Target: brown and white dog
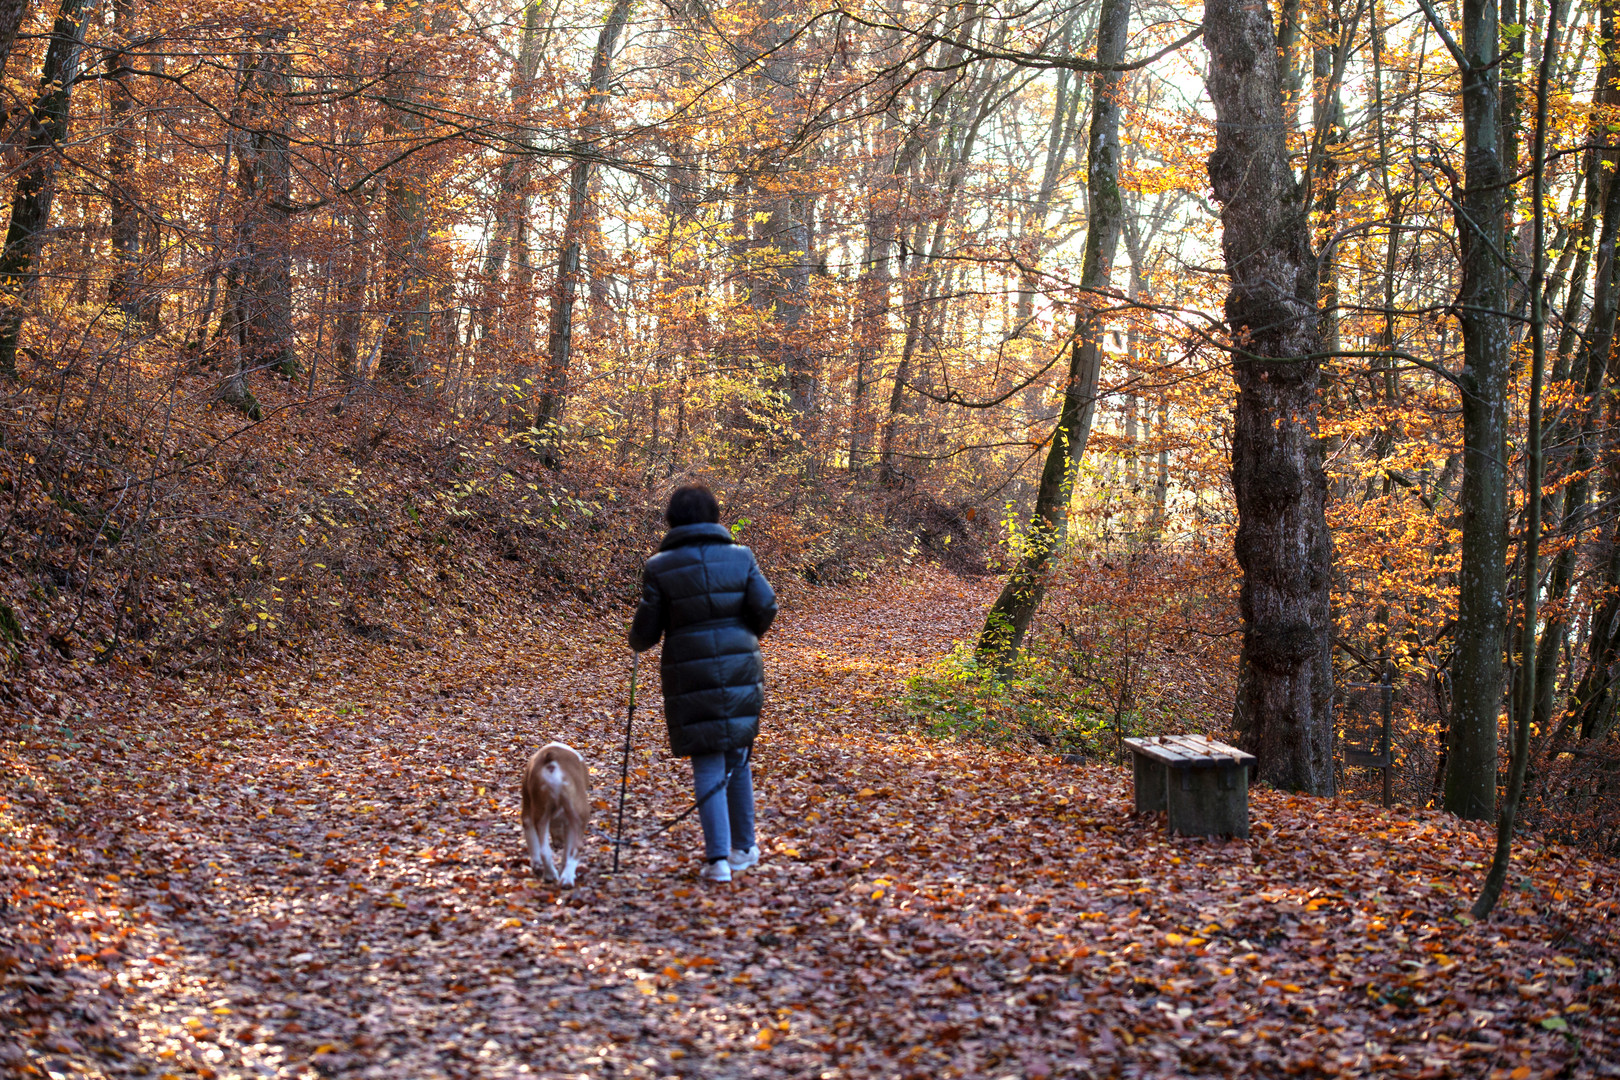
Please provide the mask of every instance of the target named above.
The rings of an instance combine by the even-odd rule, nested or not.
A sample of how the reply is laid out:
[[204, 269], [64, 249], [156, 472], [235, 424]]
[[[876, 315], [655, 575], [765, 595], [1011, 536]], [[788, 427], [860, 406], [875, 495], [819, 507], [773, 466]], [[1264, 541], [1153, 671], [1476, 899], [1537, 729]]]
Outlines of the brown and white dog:
[[[574, 886], [580, 852], [590, 815], [588, 772], [580, 753], [560, 742], [551, 742], [532, 756], [525, 771], [522, 786], [522, 825], [533, 869], [547, 880], [569, 887]], [[563, 866], [559, 874], [551, 847], [554, 836], [563, 850]]]

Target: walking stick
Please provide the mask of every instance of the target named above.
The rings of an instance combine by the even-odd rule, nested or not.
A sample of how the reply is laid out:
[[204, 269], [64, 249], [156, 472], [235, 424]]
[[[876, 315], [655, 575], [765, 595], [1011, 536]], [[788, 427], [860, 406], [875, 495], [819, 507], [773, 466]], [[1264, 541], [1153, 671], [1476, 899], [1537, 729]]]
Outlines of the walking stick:
[[629, 696], [625, 743], [621, 771], [621, 783], [619, 799], [613, 863], [613, 873], [619, 872], [619, 860], [628, 769], [628, 758], [631, 748], [633, 719], [635, 707], [636, 684], [639, 659], [639, 653], [633, 651], [629, 687]]

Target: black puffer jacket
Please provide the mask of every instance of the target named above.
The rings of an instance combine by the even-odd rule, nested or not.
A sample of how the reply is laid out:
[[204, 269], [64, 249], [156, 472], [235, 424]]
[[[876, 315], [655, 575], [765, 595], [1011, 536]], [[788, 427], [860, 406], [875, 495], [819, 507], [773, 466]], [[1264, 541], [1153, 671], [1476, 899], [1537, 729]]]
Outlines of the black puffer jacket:
[[750, 745], [758, 734], [765, 678], [758, 644], [777, 614], [776, 597], [748, 548], [734, 543], [727, 527], [702, 523], [671, 528], [644, 570], [643, 594], [629, 633], [629, 646], [638, 652], [651, 648], [663, 636], [665, 642], [660, 663], [671, 752], [680, 757], [718, 753]]

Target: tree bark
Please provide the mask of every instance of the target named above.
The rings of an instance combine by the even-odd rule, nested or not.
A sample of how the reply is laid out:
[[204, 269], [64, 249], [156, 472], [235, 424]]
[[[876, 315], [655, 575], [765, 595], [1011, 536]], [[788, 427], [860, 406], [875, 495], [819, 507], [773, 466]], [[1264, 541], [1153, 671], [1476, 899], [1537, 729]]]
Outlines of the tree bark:
[[866, 232], [866, 258], [858, 288], [859, 305], [856, 315], [856, 367], [852, 391], [848, 471], [858, 474], [863, 471], [872, 447], [874, 431], [868, 391], [878, 364], [888, 346], [898, 193], [894, 190], [892, 173], [884, 177], [885, 182], [870, 194]]
[[11, 50], [28, 10], [27, 0], [0, 0], [0, 76], [4, 75]]
[[[988, 615], [976, 645], [979, 658], [1003, 671], [1018, 657], [1032, 620], [1044, 596], [1049, 559], [1065, 543], [1074, 469], [1084, 452], [1094, 412], [1102, 355], [1103, 323], [1096, 310], [1104, 306], [1100, 294], [1108, 290], [1125, 211], [1119, 190], [1121, 89], [1124, 75], [1117, 70], [1103, 70], [1094, 75], [1091, 120], [1087, 153], [1090, 210], [1081, 278], [1082, 299], [1065, 387], [1062, 412], [1050, 443], [1037, 492], [1033, 517], [1027, 528], [1023, 552]], [[1106, 67], [1119, 65], [1124, 58], [1131, 12], [1130, 0], [1104, 0], [1099, 14], [1097, 64]]]
[[[911, 193], [916, 198], [931, 180], [935, 187], [944, 186], [938, 195], [940, 210], [916, 223], [910, 246], [912, 255], [910, 272], [905, 274], [902, 290], [906, 328], [901, 354], [895, 370], [881, 436], [880, 465], [884, 479], [895, 478], [895, 454], [901, 415], [906, 411], [907, 391], [914, 380], [913, 361], [924, 337], [924, 328], [942, 290], [936, 288], [950, 226], [954, 223], [956, 200], [983, 123], [993, 113], [1004, 79], [989, 68], [969, 92], [960, 96], [946, 129], [934, 164], [923, 169]], [[921, 146], [917, 144], [902, 151], [902, 158], [913, 161]], [[959, 50], [947, 55], [960, 59]], [[927, 225], [930, 219], [934, 224], [931, 235]], [[959, 139], [951, 136], [961, 130]]]
[[61, 142], [67, 131], [71, 93], [76, 81], [85, 27], [84, 0], [61, 0], [42, 68], [40, 84], [32, 106], [21, 161], [17, 167], [10, 221], [0, 259], [0, 292], [5, 301], [0, 316], [0, 377], [17, 378], [16, 358], [26, 305], [33, 299], [38, 279], [37, 263], [47, 238], [54, 190], [54, 169]]
[[134, 195], [135, 139], [131, 115], [133, 99], [128, 86], [127, 47], [135, 0], [114, 0], [113, 45], [109, 48], [106, 62], [109, 102], [109, 149], [107, 157], [110, 243], [114, 265], [108, 287], [108, 301], [122, 310], [127, 320], [134, 321], [141, 317], [144, 306], [141, 285], [141, 219]]
[[359, 344], [364, 322], [371, 263], [371, 245], [369, 233], [369, 212], [363, 195], [356, 194], [345, 203], [337, 215], [346, 232], [346, 250], [343, 257], [344, 270], [338, 286], [338, 313], [333, 332], [333, 353], [338, 371], [346, 385], [352, 387], [365, 377], [359, 358]]
[[1526, 430], [1526, 523], [1523, 562], [1523, 603], [1519, 655], [1522, 677], [1512, 716], [1513, 739], [1508, 787], [1498, 816], [1496, 846], [1480, 895], [1470, 912], [1478, 919], [1488, 918], [1498, 901], [1509, 871], [1512, 839], [1525, 784], [1529, 754], [1529, 740], [1536, 680], [1539, 577], [1543, 465], [1542, 450], [1542, 386], [1546, 357], [1544, 301], [1545, 257], [1545, 153], [1550, 71], [1556, 54], [1558, 8], [1554, 3], [1548, 12], [1545, 40], [1539, 65], [1536, 93], [1536, 123], [1533, 142], [1531, 271], [1528, 284], [1532, 362]]
[[282, 30], [265, 34], [245, 84], [244, 128], [240, 143], [238, 185], [243, 201], [243, 217], [238, 227], [241, 274], [235, 298], [242, 346], [241, 365], [248, 372], [270, 368], [291, 379], [299, 369], [293, 339], [290, 230], [289, 215], [284, 208], [290, 202], [290, 165], [287, 97], [291, 89], [285, 45], [287, 32]]
[[[532, 159], [528, 153], [521, 152], [503, 157], [497, 172], [494, 221], [484, 260], [481, 306], [473, 333], [487, 353], [499, 327], [515, 323], [526, 327], [533, 316], [532, 303], [528, 295], [516, 296], [516, 288], [503, 289], [502, 276], [509, 260], [514, 264], [513, 279], [517, 278], [516, 263], [527, 258], [526, 250], [514, 253], [514, 246], [527, 249], [527, 225], [530, 207], [528, 189], [532, 172]], [[519, 131], [516, 141], [525, 152], [533, 145], [528, 123], [540, 58], [540, 21], [544, 11], [537, 0], [524, 6], [524, 28], [511, 90], [512, 108]]]
[[1333, 791], [1331, 627], [1329, 600], [1330, 540], [1325, 519], [1326, 482], [1317, 441], [1320, 336], [1316, 269], [1306, 197], [1288, 167], [1277, 44], [1267, 8], [1231, 0], [1213, 0], [1205, 6], [1205, 39], [1211, 58], [1208, 86], [1217, 117], [1216, 148], [1207, 165], [1214, 197], [1221, 205], [1223, 255], [1232, 284], [1225, 308], [1239, 393], [1233, 428], [1233, 483], [1239, 518], [1235, 549], [1244, 576], [1239, 599], [1244, 631], [1234, 720], [1243, 745], [1256, 755], [1259, 778], [1280, 788], [1324, 795]]
[[[431, 321], [429, 284], [423, 270], [430, 239], [426, 177], [419, 174], [420, 162], [413, 168], [395, 168], [383, 186], [383, 300], [387, 309], [377, 361], [378, 374], [397, 383], [417, 383], [426, 374], [428, 333]], [[389, 102], [416, 106], [426, 90], [426, 80], [415, 56], [403, 60], [382, 82]], [[427, 126], [419, 108], [394, 106], [384, 129], [385, 136], [405, 144], [421, 136]], [[432, 28], [422, 6], [413, 8], [414, 18], [402, 28], [424, 33]], [[408, 0], [385, 0], [393, 8]], [[406, 50], [419, 47], [407, 41]]]
[[1506, 433], [1510, 343], [1505, 245], [1508, 177], [1504, 167], [1500, 110], [1498, 50], [1499, 22], [1496, 0], [1463, 0], [1460, 57], [1465, 165], [1464, 186], [1455, 216], [1462, 258], [1460, 290], [1456, 310], [1464, 341], [1464, 364], [1459, 376], [1464, 454], [1459, 500], [1461, 529], [1458, 614], [1452, 667], [1453, 713], [1449, 731], [1443, 808], [1468, 819], [1489, 820], [1496, 810], [1498, 721], [1502, 710], [1506, 571]]
[[[1573, 370], [1582, 380], [1581, 404], [1572, 423], [1561, 424], [1553, 440], [1555, 446], [1568, 440], [1574, 444], [1565, 472], [1571, 477], [1566, 487], [1559, 531], [1565, 544], [1553, 561], [1546, 592], [1551, 611], [1537, 657], [1536, 696], [1533, 723], [1538, 731], [1548, 732], [1556, 690], [1557, 655], [1571, 624], [1566, 606], [1574, 579], [1581, 536], [1590, 521], [1590, 473], [1597, 461], [1598, 423], [1602, 416], [1601, 392], [1612, 358], [1616, 321], [1620, 314], [1620, 260], [1616, 259], [1620, 228], [1620, 185], [1612, 181], [1614, 167], [1620, 166], [1620, 155], [1604, 124], [1595, 122], [1589, 128], [1586, 214], [1574, 241], [1579, 247], [1564, 313], [1564, 328], [1559, 344], [1559, 357], [1575, 352]], [[1616, 0], [1603, 0], [1599, 9], [1600, 66], [1594, 91], [1594, 105], [1612, 107], [1620, 103], [1614, 49]], [[1571, 701], [1566, 721], [1582, 714], [1597, 695], [1606, 693], [1607, 679], [1592, 679], [1593, 670], [1607, 671], [1612, 646], [1605, 635], [1594, 634], [1590, 642], [1601, 646], [1590, 654], [1593, 662]], [[1588, 258], [1595, 263], [1595, 281], [1585, 329], [1577, 341], [1571, 340], [1580, 312]], [[1584, 242], [1600, 214], [1596, 250]], [[1610, 482], [1614, 494], [1620, 494], [1620, 486]], [[1557, 745], [1565, 724], [1551, 742]]]
[[[631, 10], [631, 0], [615, 0], [598, 40], [589, 75], [587, 104], [579, 137], [574, 144], [575, 157], [570, 169], [569, 197], [549, 323], [546, 367], [543, 374], [535, 423], [542, 431], [549, 431], [559, 422], [565, 402], [573, 339], [573, 310], [581, 273], [581, 252], [588, 225], [588, 205], [593, 162], [603, 125], [603, 113], [610, 87], [611, 62]], [[548, 458], [555, 457], [555, 439], [548, 435]]]

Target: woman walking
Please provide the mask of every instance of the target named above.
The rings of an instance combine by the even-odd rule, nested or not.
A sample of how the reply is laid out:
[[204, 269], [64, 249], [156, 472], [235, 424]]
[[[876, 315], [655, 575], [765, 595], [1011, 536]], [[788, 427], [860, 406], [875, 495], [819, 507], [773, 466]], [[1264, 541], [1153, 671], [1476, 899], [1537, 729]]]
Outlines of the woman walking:
[[758, 733], [765, 683], [759, 643], [777, 613], [776, 597], [748, 548], [735, 543], [729, 530], [720, 524], [718, 502], [708, 488], [694, 484], [677, 489], [671, 496], [665, 516], [669, 529], [657, 553], [645, 563], [643, 593], [629, 632], [629, 647], [641, 653], [664, 639], [660, 668], [671, 753], [692, 759], [694, 784], [705, 841], [704, 879], [721, 882], [760, 861], [754, 830], [754, 810], [749, 752]]

